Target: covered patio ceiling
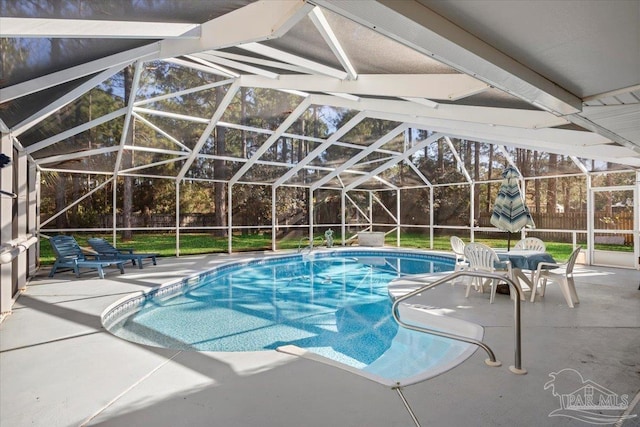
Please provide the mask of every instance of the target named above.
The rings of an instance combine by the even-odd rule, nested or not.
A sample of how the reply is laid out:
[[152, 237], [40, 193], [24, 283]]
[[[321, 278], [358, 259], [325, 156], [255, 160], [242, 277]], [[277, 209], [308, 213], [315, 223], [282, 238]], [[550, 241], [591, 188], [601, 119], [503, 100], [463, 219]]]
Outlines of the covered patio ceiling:
[[[133, 117], [167, 114], [133, 98], [124, 108], [59, 133], [36, 139], [32, 130], [55, 113], [132, 64], [136, 64], [136, 86], [144, 64], [163, 61], [209, 74], [226, 85], [227, 94], [212, 115], [181, 117], [207, 125], [190, 147], [177, 143], [171, 155], [182, 162], [175, 179], [184, 179], [216, 126], [233, 126], [222, 121], [226, 107], [240, 88], [262, 88], [296, 94], [301, 100], [276, 129], [250, 129], [266, 136], [261, 147], [248, 158], [228, 159], [244, 164], [228, 181], [237, 183], [277, 139], [288, 134], [290, 126], [312, 105], [358, 111], [354, 121], [317, 144], [303, 161], [282, 166], [282, 175], [272, 183], [284, 184], [300, 170], [314, 165], [313, 161], [360, 121], [367, 119], [399, 122], [395, 130], [364, 146], [351, 160], [327, 172], [322, 179], [306, 185], [316, 189], [347, 172], [361, 176], [342, 183], [348, 190], [364, 184], [441, 136], [571, 156], [578, 164], [581, 157], [640, 169], [640, 2], [623, 0], [578, 2], [572, 1], [515, 2], [496, 1], [288, 0], [149, 1], [123, 1], [101, 6], [91, 2], [43, 0], [26, 7], [22, 1], [0, 1], [0, 32], [3, 54], [3, 75], [0, 84], [0, 128], [19, 150], [24, 150], [42, 170], [54, 170], [65, 161], [112, 152], [143, 149], [121, 142], [113, 147], [78, 152], [64, 141], [108, 120], [123, 120], [125, 130]], [[420, 145], [405, 145], [396, 151], [383, 150], [385, 144], [411, 127], [435, 134]], [[52, 39], [78, 40], [80, 48], [52, 52]], [[364, 170], [357, 164], [373, 152], [386, 156], [386, 160]], [[122, 164], [116, 161], [112, 174], [122, 174]]]

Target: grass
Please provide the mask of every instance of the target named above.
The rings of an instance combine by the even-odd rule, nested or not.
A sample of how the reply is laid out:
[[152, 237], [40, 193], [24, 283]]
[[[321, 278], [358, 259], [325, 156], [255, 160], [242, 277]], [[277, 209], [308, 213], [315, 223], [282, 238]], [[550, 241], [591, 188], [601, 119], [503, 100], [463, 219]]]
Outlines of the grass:
[[[118, 241], [116, 245], [121, 248], [132, 247], [138, 252], [152, 252], [167, 257], [176, 255], [176, 234], [136, 234], [127, 242]], [[228, 249], [228, 242], [227, 237], [218, 237], [207, 234], [190, 233], [188, 234], [180, 233], [180, 255], [191, 255], [213, 253], [226, 253]], [[241, 252], [271, 250], [271, 236], [266, 234], [242, 235], [238, 234], [232, 237], [233, 252]], [[401, 247], [429, 249], [429, 238], [423, 234], [403, 233], [401, 237]], [[567, 260], [573, 249], [571, 243], [546, 242], [548, 251], [559, 263]], [[55, 259], [53, 252], [49, 243], [42, 238], [40, 260], [42, 265], [52, 265]], [[282, 238], [277, 243], [277, 249], [297, 249], [300, 244], [300, 236]], [[433, 250], [450, 251], [449, 236], [435, 236], [433, 244]], [[478, 238], [474, 240], [495, 248], [507, 248], [507, 239], [496, 239]], [[82, 247], [89, 248], [86, 240], [90, 237], [103, 237], [111, 242], [111, 235], [82, 234], [78, 233], [73, 235]], [[621, 245], [608, 245], [598, 244], [595, 249], [622, 251], [631, 251], [632, 247]], [[395, 234], [389, 234], [385, 240], [387, 246], [395, 246], [396, 240]], [[319, 234], [314, 238], [315, 245], [320, 244], [323, 236]], [[339, 247], [340, 234], [334, 233], [334, 240]], [[301, 242], [304, 246], [308, 245], [308, 239]], [[515, 243], [512, 239], [511, 246]]]

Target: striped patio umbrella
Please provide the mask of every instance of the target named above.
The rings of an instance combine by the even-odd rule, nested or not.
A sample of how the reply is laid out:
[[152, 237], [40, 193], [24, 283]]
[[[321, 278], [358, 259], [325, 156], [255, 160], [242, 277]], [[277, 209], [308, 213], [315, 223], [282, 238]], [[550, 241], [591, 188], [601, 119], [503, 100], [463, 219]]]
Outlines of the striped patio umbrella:
[[508, 232], [508, 250], [510, 247], [511, 233], [521, 231], [524, 227], [534, 228], [535, 226], [529, 210], [526, 205], [518, 183], [519, 173], [515, 168], [509, 166], [502, 172], [503, 180], [496, 199], [490, 221], [493, 225], [502, 230]]

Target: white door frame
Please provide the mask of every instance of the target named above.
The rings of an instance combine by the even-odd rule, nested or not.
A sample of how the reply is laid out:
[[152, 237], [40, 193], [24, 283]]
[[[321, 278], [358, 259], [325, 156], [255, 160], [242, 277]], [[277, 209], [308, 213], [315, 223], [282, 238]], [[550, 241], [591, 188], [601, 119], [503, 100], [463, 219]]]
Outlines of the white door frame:
[[633, 197], [633, 230], [624, 230], [633, 234], [633, 242], [634, 246], [633, 265], [625, 265], [625, 267], [640, 269], [640, 202], [639, 198], [640, 190], [637, 188], [640, 187], [640, 174], [639, 172], [637, 185], [614, 186], [606, 187], [592, 187], [589, 189], [588, 230], [587, 240], [588, 250], [588, 258], [593, 265], [599, 265], [595, 256], [595, 233], [611, 233], [611, 230], [597, 229], [594, 221], [595, 205], [595, 193], [607, 192], [632, 191]]

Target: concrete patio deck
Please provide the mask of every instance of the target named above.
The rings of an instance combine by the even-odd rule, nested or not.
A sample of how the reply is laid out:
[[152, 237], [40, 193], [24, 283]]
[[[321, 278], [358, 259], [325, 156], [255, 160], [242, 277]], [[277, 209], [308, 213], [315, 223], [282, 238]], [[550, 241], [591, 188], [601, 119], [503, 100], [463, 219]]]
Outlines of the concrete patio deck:
[[[158, 266], [147, 266], [142, 270], [128, 266], [124, 275], [110, 269], [103, 281], [91, 272], [78, 279], [71, 273], [60, 273], [50, 280], [47, 269], [41, 270], [0, 326], [0, 423], [1, 427], [46, 426], [327, 426], [381, 427], [414, 425], [396, 391], [359, 376], [325, 364], [272, 351], [248, 353], [191, 352], [154, 348], [124, 341], [108, 333], [100, 323], [101, 313], [113, 302], [134, 291], [143, 290], [242, 256], [209, 255], [158, 259]], [[548, 416], [560, 407], [559, 396], [544, 387], [552, 373], [568, 368], [580, 372], [582, 379], [628, 399], [627, 415], [638, 415], [618, 425], [639, 427], [640, 357], [640, 271], [577, 266], [576, 283], [581, 303], [573, 310], [567, 306], [557, 286], [551, 283], [543, 300], [523, 303], [522, 364], [528, 375], [513, 375], [507, 367], [513, 364], [513, 306], [507, 295], [497, 295], [495, 304], [489, 304], [489, 295], [476, 293], [465, 299], [463, 286], [441, 286], [418, 297], [414, 302], [453, 309], [456, 316], [485, 326], [485, 341], [504, 364], [497, 368], [484, 365], [485, 354], [481, 349], [459, 366], [439, 376], [402, 390], [422, 426], [582, 426], [590, 424], [564, 416]], [[568, 389], [556, 393], [565, 394], [578, 390], [580, 383]]]

